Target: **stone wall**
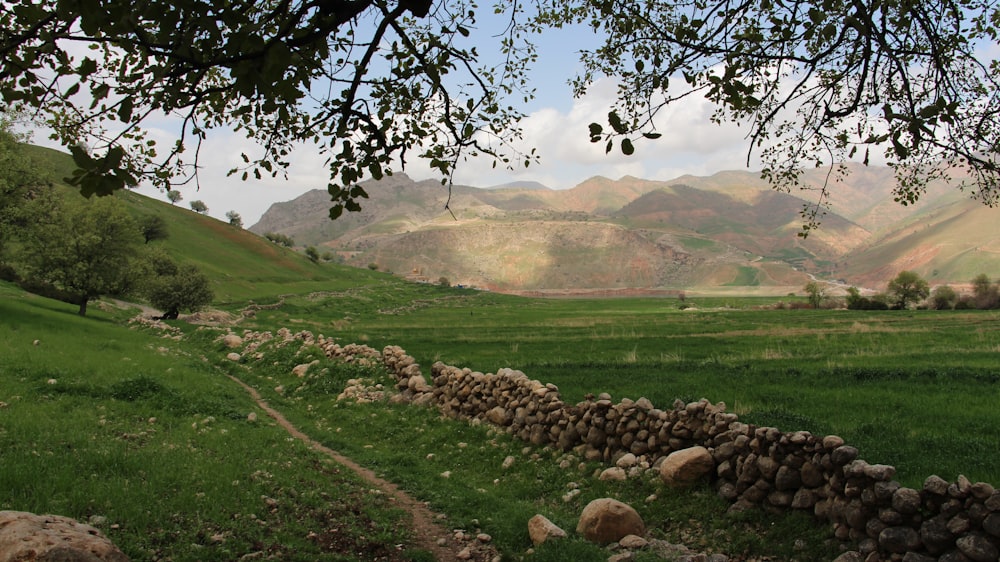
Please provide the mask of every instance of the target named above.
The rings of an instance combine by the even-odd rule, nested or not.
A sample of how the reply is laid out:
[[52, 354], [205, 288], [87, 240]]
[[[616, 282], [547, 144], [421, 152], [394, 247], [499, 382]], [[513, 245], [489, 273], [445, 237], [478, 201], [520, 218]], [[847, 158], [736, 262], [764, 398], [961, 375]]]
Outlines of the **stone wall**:
[[[856, 541], [863, 560], [943, 561], [997, 561], [1000, 547], [1000, 493], [987, 483], [972, 483], [960, 475], [954, 483], [931, 475], [920, 490], [903, 487], [894, 480], [895, 468], [859, 460], [857, 450], [836, 436], [816, 436], [804, 431], [787, 432], [743, 423], [722, 404], [711, 404], [706, 400], [685, 404], [677, 400], [669, 409], [659, 409], [646, 399], [613, 401], [605, 394], [574, 404], [564, 404], [556, 386], [533, 380], [520, 371], [505, 369], [486, 374], [435, 362], [428, 381], [416, 361], [397, 346], [386, 347], [380, 354], [383, 364], [396, 377], [400, 399], [436, 407], [447, 417], [492, 423], [532, 444], [576, 451], [588, 459], [615, 462], [629, 453], [637, 458], [636, 466], [654, 466], [672, 452], [695, 446], [706, 447], [715, 461], [713, 484], [720, 496], [734, 503], [734, 508], [754, 506], [806, 511], [832, 524], [837, 538]], [[317, 342], [328, 357], [351, 361], [379, 356], [377, 351], [362, 345], [341, 346], [320, 336]]]

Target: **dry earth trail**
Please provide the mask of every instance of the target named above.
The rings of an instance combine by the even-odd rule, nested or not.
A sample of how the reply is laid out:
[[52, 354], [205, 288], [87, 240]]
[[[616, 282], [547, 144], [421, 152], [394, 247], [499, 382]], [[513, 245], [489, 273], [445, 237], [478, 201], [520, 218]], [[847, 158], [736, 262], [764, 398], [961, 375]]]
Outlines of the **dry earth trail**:
[[[469, 560], [477, 562], [488, 562], [498, 557], [495, 549], [481, 543], [473, 544], [455, 540], [453, 533], [438, 522], [434, 513], [422, 502], [418, 501], [392, 483], [379, 477], [371, 470], [360, 465], [348, 458], [314, 440], [291, 424], [281, 413], [270, 406], [255, 389], [233, 375], [226, 375], [249, 393], [260, 407], [293, 437], [302, 441], [316, 451], [330, 458], [353, 471], [367, 482], [376, 487], [395, 500], [395, 505], [409, 513], [412, 519], [411, 530], [413, 538], [413, 547], [432, 553], [438, 562], [451, 562], [457, 560]], [[463, 551], [471, 557], [460, 556]]]

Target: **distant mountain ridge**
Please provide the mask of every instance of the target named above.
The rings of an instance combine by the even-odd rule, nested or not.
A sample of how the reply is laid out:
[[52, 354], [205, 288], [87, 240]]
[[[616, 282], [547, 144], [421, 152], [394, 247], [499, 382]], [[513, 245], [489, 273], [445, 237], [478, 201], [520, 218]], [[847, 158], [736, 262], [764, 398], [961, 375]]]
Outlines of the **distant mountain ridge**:
[[[824, 216], [821, 228], [801, 238], [801, 213], [813, 191], [800, 194], [775, 191], [754, 172], [726, 171], [706, 177], [684, 176], [669, 181], [593, 177], [568, 190], [554, 190], [533, 182], [482, 188], [454, 185], [450, 191], [435, 180], [414, 181], [401, 172], [377, 182], [363, 184], [371, 199], [362, 200], [362, 211], [328, 220], [329, 197], [324, 190], [311, 191], [293, 200], [274, 204], [250, 230], [257, 233], [276, 232], [290, 236], [300, 245], [317, 245], [355, 266], [370, 265], [418, 279], [436, 281], [443, 276], [454, 283], [506, 291], [625, 289], [680, 290], [697, 287], [742, 287], [800, 288], [813, 276], [880, 288], [901, 269], [913, 269], [933, 283], [966, 283], [979, 272], [1000, 278], [1000, 212], [969, 200], [950, 185], [932, 184], [918, 204], [904, 207], [892, 199], [893, 174], [890, 168], [853, 165], [846, 179], [831, 186], [832, 209]], [[804, 171], [804, 184], [818, 188], [827, 177], [824, 170]]]

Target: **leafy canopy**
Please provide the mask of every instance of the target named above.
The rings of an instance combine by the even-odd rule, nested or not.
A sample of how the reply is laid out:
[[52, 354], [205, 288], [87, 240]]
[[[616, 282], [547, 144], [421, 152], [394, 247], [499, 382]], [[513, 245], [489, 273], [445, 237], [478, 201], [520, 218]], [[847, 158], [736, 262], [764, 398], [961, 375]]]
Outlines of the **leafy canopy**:
[[[689, 96], [704, 96], [716, 107], [713, 120], [747, 123], [751, 154], [758, 149], [765, 166], [763, 176], [779, 188], [799, 187], [803, 166], [833, 166], [831, 180], [847, 172], [839, 163], [857, 156], [868, 162], [871, 150], [880, 151], [897, 176], [896, 201], [905, 205], [919, 199], [928, 181], [957, 179], [980, 200], [993, 206], [1000, 196], [1000, 173], [997, 156], [1000, 151], [1000, 65], [984, 53], [995, 53], [1000, 27], [1000, 5], [994, 0], [680, 0], [667, 2], [620, 0], [545, 0], [538, 27], [587, 24], [604, 38], [600, 45], [581, 54], [582, 71], [573, 83], [577, 94], [583, 94], [599, 77], [610, 76], [619, 79], [618, 101], [605, 123], [590, 124], [591, 140], [632, 154], [637, 137], [657, 138], [656, 114], [672, 103]], [[825, 183], [815, 203], [804, 207], [805, 233], [816, 225], [833, 182]]]
[[[619, 81], [618, 101], [604, 123], [591, 123], [589, 138], [630, 155], [638, 138], [658, 138], [656, 115], [665, 107], [688, 96], [704, 96], [715, 106], [714, 121], [735, 120], [749, 125], [750, 153], [757, 151], [765, 164], [763, 175], [779, 188], [799, 186], [804, 165], [831, 166], [831, 180], [847, 171], [836, 164], [855, 156], [869, 162], [871, 150], [879, 151], [897, 173], [896, 199], [904, 205], [918, 200], [929, 181], [958, 178], [981, 201], [994, 205], [1000, 195], [997, 155], [1000, 148], [1000, 63], [981, 54], [995, 49], [1000, 31], [1000, 8], [996, 0], [676, 0], [529, 0], [530, 15], [522, 2], [496, 2], [494, 19], [509, 23], [499, 36], [477, 28], [483, 19], [474, 0], [152, 0], [136, 3], [104, 3], [92, 0], [6, 2], [0, 14], [0, 101], [31, 105], [43, 115], [81, 168], [71, 180], [86, 194], [105, 194], [149, 178], [164, 188], [196, 179], [201, 144], [211, 129], [227, 127], [257, 142], [260, 152], [243, 155], [243, 165], [231, 171], [245, 178], [284, 174], [292, 147], [311, 143], [328, 159], [333, 218], [368, 195], [357, 183], [365, 177], [380, 178], [415, 153], [448, 178], [461, 158], [483, 152], [506, 165], [534, 160], [513, 148], [522, 112], [506, 100], [532, 94], [525, 72], [535, 52], [524, 34], [572, 24], [597, 30], [597, 46], [581, 53], [582, 71], [573, 82], [578, 96], [605, 75]], [[163, 149], [146, 130], [168, 113], [180, 119], [176, 143]], [[807, 231], [818, 224], [832, 181], [803, 210]], [[475, 46], [497, 39], [498, 63], [487, 66]]]
[[[478, 9], [474, 1], [388, 0], [154, 0], [132, 3], [86, 0], [5, 2], [0, 14], [0, 100], [6, 104], [21, 102], [39, 109], [80, 168], [71, 180], [85, 195], [106, 194], [148, 179], [164, 189], [195, 180], [201, 145], [211, 129], [225, 127], [256, 141], [261, 152], [243, 155], [244, 166], [230, 171], [245, 178], [282, 174], [294, 145], [311, 143], [328, 159], [331, 177], [332, 216], [358, 208], [357, 200], [367, 195], [356, 183], [364, 177], [380, 178], [414, 151], [447, 176], [464, 153], [486, 152], [507, 163], [511, 160], [502, 147], [520, 134], [514, 125], [522, 114], [501, 101], [517, 89], [529, 96], [523, 76], [524, 64], [534, 56], [531, 47], [518, 39], [518, 26], [512, 25], [498, 38], [483, 33], [473, 39]], [[166, 114], [179, 118], [178, 141], [164, 150], [147, 131]], [[503, 57], [494, 67], [482, 67], [475, 43], [494, 38]], [[498, 2], [496, 10], [516, 21], [520, 5]]]

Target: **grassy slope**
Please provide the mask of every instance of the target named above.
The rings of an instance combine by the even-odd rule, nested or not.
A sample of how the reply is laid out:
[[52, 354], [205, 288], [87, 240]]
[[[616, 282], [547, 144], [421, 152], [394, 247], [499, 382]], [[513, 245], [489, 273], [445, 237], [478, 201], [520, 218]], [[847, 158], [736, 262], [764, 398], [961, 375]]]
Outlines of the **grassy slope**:
[[399, 531], [402, 515], [348, 472], [324, 460], [269, 421], [245, 393], [204, 360], [195, 346], [120, 326], [116, 317], [95, 307], [88, 318], [78, 318], [72, 306], [29, 295], [0, 282], [0, 473], [0, 509], [62, 514], [94, 523], [134, 560], [233, 560], [255, 552], [285, 560], [373, 559], [397, 552], [393, 544], [406, 541]]

